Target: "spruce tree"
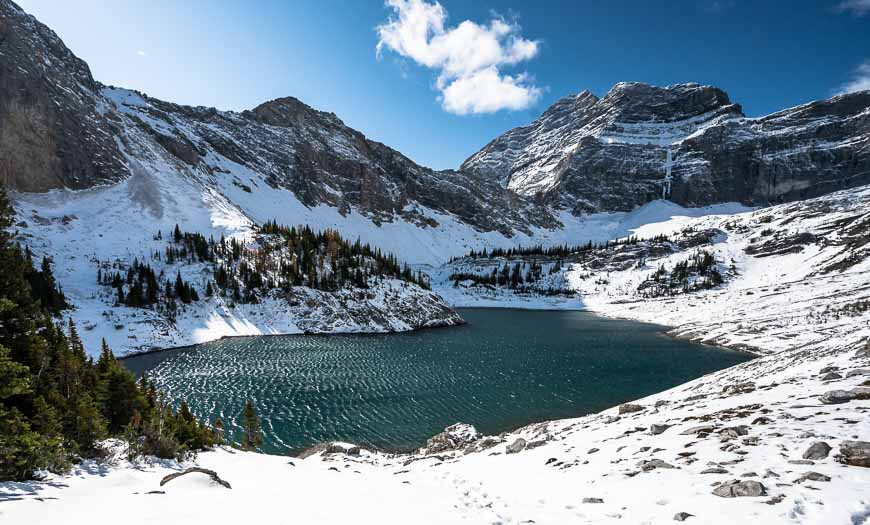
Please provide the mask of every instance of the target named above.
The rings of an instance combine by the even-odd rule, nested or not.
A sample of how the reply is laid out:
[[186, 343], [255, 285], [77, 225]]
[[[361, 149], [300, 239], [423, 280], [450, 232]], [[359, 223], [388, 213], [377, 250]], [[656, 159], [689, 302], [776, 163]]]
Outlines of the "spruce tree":
[[260, 421], [252, 402], [248, 399], [242, 412], [243, 428], [243, 435], [241, 445], [241, 449], [251, 451], [255, 450], [261, 446], [263, 442], [263, 438], [261, 428]]

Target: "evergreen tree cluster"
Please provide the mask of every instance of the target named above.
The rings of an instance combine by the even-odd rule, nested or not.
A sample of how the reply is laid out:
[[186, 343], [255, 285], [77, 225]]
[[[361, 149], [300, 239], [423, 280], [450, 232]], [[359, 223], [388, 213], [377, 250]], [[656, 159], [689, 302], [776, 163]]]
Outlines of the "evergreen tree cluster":
[[162, 457], [178, 457], [216, 442], [212, 429], [196, 421], [183, 404], [177, 413], [146, 379], [138, 380], [116, 360], [105, 342], [97, 360], [88, 357], [74, 325], [70, 321], [65, 332], [50, 315], [63, 303], [51, 300], [63, 296], [51, 277], [50, 263], [44, 260], [41, 271], [34, 270], [28, 254], [12, 242], [11, 226], [14, 213], [4, 191], [0, 188], [0, 273], [0, 479], [24, 480], [32, 477], [37, 470], [64, 471], [75, 459], [95, 454], [97, 441], [111, 436], [126, 437], [132, 444], [131, 453], [153, 454]]
[[688, 259], [675, 264], [672, 270], [668, 271], [662, 263], [653, 275], [639, 285], [638, 290], [643, 297], [650, 298], [675, 295], [713, 288], [722, 284], [724, 280], [713, 255], [705, 250], [698, 250]]
[[[485, 259], [504, 258], [527, 257], [536, 256], [548, 258], [564, 258], [570, 255], [581, 254], [588, 252], [599, 250], [613, 249], [619, 246], [633, 245], [643, 241], [657, 243], [666, 242], [670, 239], [664, 233], [648, 239], [641, 239], [636, 236], [631, 236], [621, 239], [605, 241], [604, 243], [594, 243], [590, 241], [585, 244], [573, 246], [566, 244], [548, 247], [542, 245], [526, 246], [520, 246], [506, 249], [500, 248], [495, 248], [489, 251], [485, 249], [479, 252], [472, 249], [466, 257], [473, 259], [481, 258]], [[457, 258], [450, 258], [450, 262], [455, 262]]]

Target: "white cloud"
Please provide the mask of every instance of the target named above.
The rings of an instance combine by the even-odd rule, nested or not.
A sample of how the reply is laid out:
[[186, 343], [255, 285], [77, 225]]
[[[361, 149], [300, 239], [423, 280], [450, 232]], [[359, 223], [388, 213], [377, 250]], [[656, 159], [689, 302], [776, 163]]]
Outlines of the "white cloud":
[[844, 0], [839, 3], [835, 9], [839, 12], [850, 12], [856, 16], [862, 16], [870, 13], [870, 0]]
[[519, 35], [520, 27], [497, 16], [484, 26], [466, 19], [454, 27], [446, 27], [447, 13], [437, 1], [431, 4], [424, 0], [387, 0], [385, 4], [395, 12], [387, 22], [377, 27], [379, 38], [377, 52], [379, 57], [384, 49], [389, 49], [425, 67], [439, 71], [435, 86], [441, 93], [440, 100], [445, 110], [462, 115], [472, 113], [489, 113], [505, 109], [517, 110], [529, 107], [540, 97], [541, 89], [535, 86], [527, 74], [509, 75], [501, 73], [499, 67], [511, 66], [533, 58], [538, 54], [540, 42], [526, 39]]
[[146, 52], [142, 50], [138, 50], [137, 53], [138, 56], [143, 57], [147, 56], [147, 54]]
[[858, 66], [854, 72], [853, 79], [843, 85], [838, 89], [837, 94], [843, 94], [861, 91], [870, 90], [870, 60], [866, 60], [865, 62]]

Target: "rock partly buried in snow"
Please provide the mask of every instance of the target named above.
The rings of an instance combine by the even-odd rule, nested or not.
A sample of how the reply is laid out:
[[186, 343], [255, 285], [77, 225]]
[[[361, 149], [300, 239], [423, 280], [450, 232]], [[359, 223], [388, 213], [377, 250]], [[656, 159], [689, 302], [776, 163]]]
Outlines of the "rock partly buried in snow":
[[354, 456], [358, 456], [361, 450], [359, 446], [353, 444], [340, 442], [332, 442], [327, 445], [323, 453], [330, 454], [342, 454]]
[[634, 413], [642, 411], [645, 409], [643, 406], [635, 404], [627, 403], [619, 406], [618, 413], [623, 414]]
[[818, 399], [824, 404], [840, 404], [849, 402], [855, 400], [866, 400], [870, 399], [870, 388], [866, 387], [859, 387], [849, 390], [833, 390], [825, 393]]
[[481, 435], [474, 426], [463, 423], [457, 423], [446, 428], [444, 431], [429, 439], [424, 447], [419, 450], [420, 454], [432, 454], [456, 450], [465, 447], [481, 438]]
[[506, 454], [512, 454], [517, 453], [521, 451], [525, 448], [527, 443], [525, 439], [521, 438], [518, 438], [506, 447]]
[[679, 513], [675, 514], [673, 519], [676, 521], [680, 521], [680, 522], [684, 521], [690, 517], [691, 517], [695, 516], [691, 514], [686, 512], [677, 512]]
[[842, 379], [844, 377], [840, 374], [835, 372], [830, 372], [828, 373], [823, 375], [820, 379], [824, 381], [830, 381]]
[[484, 451], [494, 447], [504, 441], [504, 439], [492, 436], [486, 436], [470, 444], [464, 449], [463, 453], [467, 454]]
[[600, 498], [588, 497], [585, 498], [581, 501], [585, 504], [597, 504], [604, 503], [604, 500]]
[[704, 474], [729, 474], [728, 470], [725, 469], [721, 467], [712, 467], [704, 470], [699, 473]]
[[794, 483], [799, 484], [805, 481], [830, 482], [831, 478], [829, 476], [816, 472], [811, 471], [804, 474], [795, 480], [794, 479]]
[[650, 427], [650, 435], [657, 435], [661, 434], [671, 427], [671, 425], [665, 424], [652, 424]]
[[678, 468], [660, 459], [653, 459], [651, 460], [645, 460], [638, 463], [638, 465], [643, 471], [647, 472], [659, 468], [670, 469], [674, 469]]
[[728, 395], [732, 395], [743, 394], [751, 392], [755, 390], [755, 383], [751, 382], [742, 382], [744, 383], [739, 383], [725, 386], [722, 391], [723, 394]]
[[714, 431], [716, 427], [713, 425], [703, 425], [699, 426], [695, 426], [681, 432], [680, 435], [693, 435], [702, 434], [702, 433], [706, 434], [710, 433]]
[[766, 489], [764, 485], [758, 481], [748, 480], [743, 480], [734, 479], [725, 482], [719, 485], [713, 490], [713, 494], [717, 496], [726, 498], [741, 497], [755, 497], [767, 495]]
[[804, 453], [803, 456], [804, 459], [813, 460], [819, 460], [827, 458], [828, 455], [832, 448], [825, 442], [821, 441], [813, 443]]
[[870, 442], [864, 441], [843, 441], [840, 445], [840, 454], [837, 458], [840, 462], [851, 466], [870, 467]]
[[173, 473], [166, 476], [160, 481], [160, 486], [163, 486], [167, 483], [177, 478], [188, 474], [195, 473], [203, 474], [207, 475], [216, 483], [229, 489], [232, 489], [230, 483], [220, 478], [216, 472], [212, 470], [198, 467], [190, 467], [181, 472]]

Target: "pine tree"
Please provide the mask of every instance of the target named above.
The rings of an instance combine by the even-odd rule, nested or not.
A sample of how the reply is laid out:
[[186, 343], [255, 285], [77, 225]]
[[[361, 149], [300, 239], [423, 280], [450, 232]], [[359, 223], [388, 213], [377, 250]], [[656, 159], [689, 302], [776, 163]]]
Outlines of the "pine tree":
[[248, 399], [242, 412], [243, 426], [243, 435], [241, 445], [242, 450], [255, 450], [261, 446], [263, 442], [263, 438], [261, 428], [260, 421], [252, 402]]

